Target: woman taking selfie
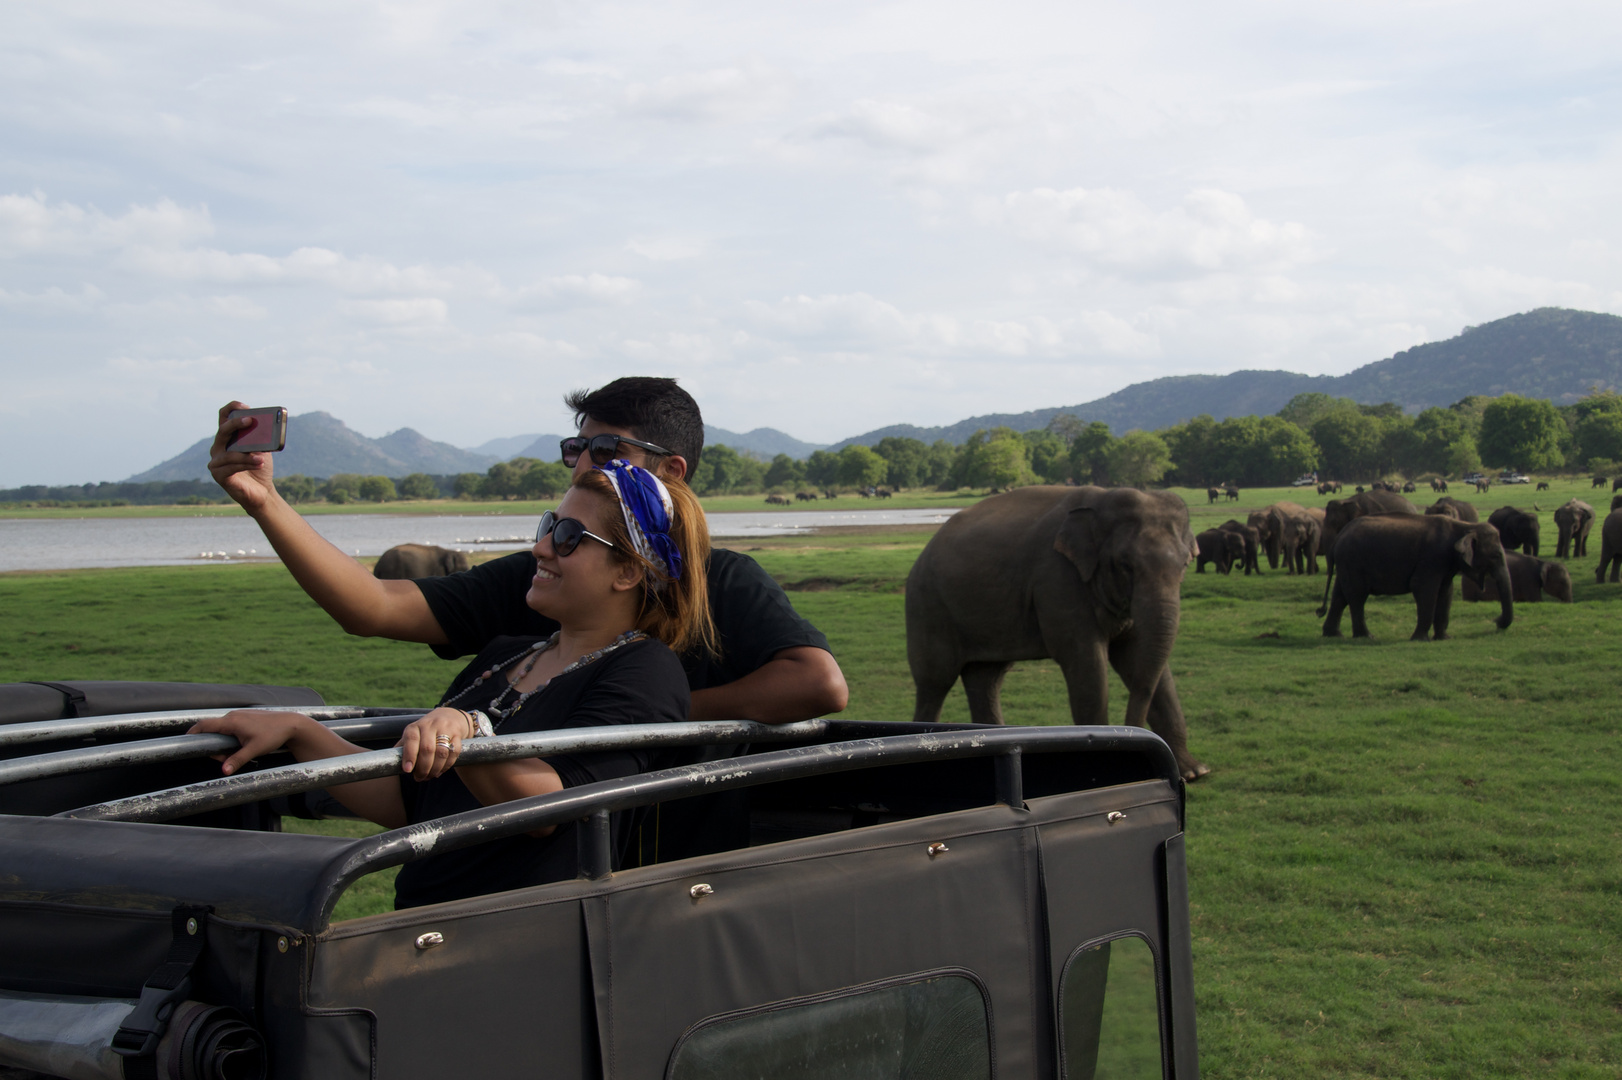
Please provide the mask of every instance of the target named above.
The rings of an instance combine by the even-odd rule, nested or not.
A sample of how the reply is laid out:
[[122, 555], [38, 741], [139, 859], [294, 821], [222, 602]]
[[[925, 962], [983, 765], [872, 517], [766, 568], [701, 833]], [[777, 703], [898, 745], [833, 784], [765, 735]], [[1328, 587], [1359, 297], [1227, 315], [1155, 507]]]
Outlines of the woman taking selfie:
[[[555, 511], [543, 515], [534, 547], [536, 568], [525, 603], [562, 627], [548, 639], [498, 637], [457, 676], [436, 708], [408, 726], [402, 736], [402, 775], [329, 788], [350, 811], [389, 828], [657, 768], [652, 750], [625, 750], [456, 767], [465, 740], [493, 735], [634, 723], [686, 721], [689, 702], [688, 682], [676, 654], [714, 640], [702, 569], [709, 555], [708, 531], [696, 497], [679, 480], [668, 484], [640, 468], [616, 460], [580, 475]], [[545, 830], [420, 859], [403, 867], [396, 881], [396, 907], [410, 907], [574, 877], [576, 869], [575, 829]], [[240, 711], [196, 724], [190, 732], [228, 733], [243, 745], [223, 762], [229, 775], [254, 758], [283, 748], [301, 762], [366, 751], [305, 716], [291, 713]], [[626, 814], [615, 814], [615, 851], [624, 851], [628, 831]]]

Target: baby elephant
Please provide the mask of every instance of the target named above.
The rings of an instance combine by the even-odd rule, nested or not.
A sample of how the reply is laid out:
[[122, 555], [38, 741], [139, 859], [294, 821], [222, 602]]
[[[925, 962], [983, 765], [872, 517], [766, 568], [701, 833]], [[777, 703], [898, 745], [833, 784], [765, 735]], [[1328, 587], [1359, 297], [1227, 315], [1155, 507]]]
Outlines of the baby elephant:
[[1235, 562], [1244, 567], [1246, 560], [1246, 547], [1244, 537], [1238, 533], [1221, 528], [1204, 531], [1195, 538], [1198, 550], [1196, 573], [1203, 573], [1207, 562], [1214, 563], [1219, 573], [1227, 575]]
[[[1513, 599], [1516, 603], [1529, 602], [1541, 602], [1545, 594], [1563, 603], [1571, 603], [1573, 599], [1573, 588], [1571, 576], [1563, 564], [1544, 560], [1514, 552], [1506, 552], [1506, 561], [1510, 577]], [[1462, 599], [1472, 602], [1486, 601], [1495, 603], [1499, 598], [1495, 580], [1486, 577], [1480, 585], [1465, 576], [1462, 583]]]
[[469, 569], [470, 563], [465, 553], [432, 545], [405, 544], [393, 547], [384, 552], [374, 568], [374, 577], [381, 579], [409, 580], [444, 576]]

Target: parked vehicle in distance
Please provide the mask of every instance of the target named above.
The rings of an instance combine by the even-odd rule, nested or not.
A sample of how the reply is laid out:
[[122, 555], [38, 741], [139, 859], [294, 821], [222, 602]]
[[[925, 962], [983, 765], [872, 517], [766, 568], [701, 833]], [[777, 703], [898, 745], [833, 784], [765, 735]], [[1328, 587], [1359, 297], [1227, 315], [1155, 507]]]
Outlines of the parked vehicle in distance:
[[[493, 806], [357, 839], [279, 831], [283, 816], [311, 814], [306, 797], [337, 781], [398, 774], [397, 733], [422, 711], [328, 706], [295, 688], [75, 683], [0, 687], [0, 1070], [118, 1079], [127, 1073], [202, 1080], [469, 1076], [671, 1080], [732, 1076], [1044, 1080], [1051, 1077], [1198, 1077], [1181, 777], [1168, 746], [1146, 729], [813, 721], [776, 727], [741, 722], [621, 726], [476, 739], [464, 745], [464, 763], [650, 745], [727, 749], [689, 764]], [[339, 897], [365, 874], [552, 825], [575, 847], [578, 877], [495, 894], [334, 922]], [[199, 718], [242, 704], [296, 706], [373, 751], [303, 764], [273, 757], [224, 779], [210, 758], [230, 737], [180, 734]], [[704, 853], [621, 866], [611, 845], [610, 813], [647, 807], [652, 824], [720, 795], [734, 808]], [[121, 701], [140, 699], [142, 711], [119, 715]]]
[[1525, 475], [1513, 472], [1505, 472], [1498, 476], [1496, 482], [1502, 484], [1527, 484], [1531, 482], [1531, 478]]
[[1462, 484], [1475, 484], [1484, 479], [1483, 474], [1477, 471], [1464, 474], [1460, 478], [1458, 482]]
[[1291, 486], [1310, 486], [1315, 485], [1319, 482], [1315, 473], [1302, 474], [1297, 480], [1292, 482]]

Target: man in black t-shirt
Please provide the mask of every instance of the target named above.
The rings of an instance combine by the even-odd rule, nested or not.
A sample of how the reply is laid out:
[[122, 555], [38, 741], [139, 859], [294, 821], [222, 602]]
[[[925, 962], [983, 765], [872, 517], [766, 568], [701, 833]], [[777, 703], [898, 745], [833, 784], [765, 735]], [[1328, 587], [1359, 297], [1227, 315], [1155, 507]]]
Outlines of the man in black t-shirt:
[[[541, 635], [555, 628], [523, 602], [535, 564], [530, 552], [518, 552], [448, 577], [414, 581], [380, 580], [320, 536], [273, 488], [272, 455], [227, 451], [226, 444], [248, 422], [228, 419], [230, 410], [247, 407], [235, 401], [222, 408], [209, 468], [219, 485], [253, 517], [302, 588], [350, 634], [426, 643], [445, 659], [476, 653], [497, 635]], [[769, 723], [792, 722], [842, 710], [849, 699], [845, 681], [823, 635], [795, 612], [781, 588], [748, 556], [717, 549], [707, 567], [710, 601], [720, 640], [720, 657], [683, 656], [692, 692], [691, 720], [749, 719]], [[595, 457], [626, 459], [663, 477], [687, 478], [702, 451], [703, 425], [697, 403], [670, 378], [620, 378], [596, 391], [571, 393], [565, 400], [575, 410], [580, 436], [566, 442], [564, 461], [579, 474], [593, 467]]]

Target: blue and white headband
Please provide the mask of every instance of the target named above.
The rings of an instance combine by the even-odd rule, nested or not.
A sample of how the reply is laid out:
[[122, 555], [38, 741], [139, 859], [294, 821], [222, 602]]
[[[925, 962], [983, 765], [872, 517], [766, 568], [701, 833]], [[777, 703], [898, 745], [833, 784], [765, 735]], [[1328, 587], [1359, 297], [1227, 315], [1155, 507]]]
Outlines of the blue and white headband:
[[680, 579], [682, 571], [682, 554], [669, 533], [675, 510], [666, 485], [649, 471], [617, 459], [596, 468], [609, 480], [618, 498], [634, 550], [672, 580]]

